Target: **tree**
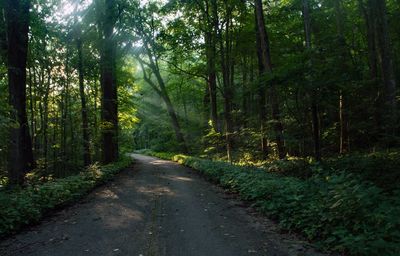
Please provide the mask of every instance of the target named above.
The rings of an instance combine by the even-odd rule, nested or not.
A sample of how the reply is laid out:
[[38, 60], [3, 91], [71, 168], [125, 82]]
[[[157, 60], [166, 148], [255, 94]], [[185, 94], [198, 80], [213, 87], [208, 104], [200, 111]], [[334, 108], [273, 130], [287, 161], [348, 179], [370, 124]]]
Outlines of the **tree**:
[[[321, 150], [320, 127], [320, 123], [318, 113], [317, 97], [315, 89], [313, 88], [312, 79], [313, 74], [311, 73], [310, 77], [307, 78], [310, 85], [311, 91], [311, 115], [313, 132], [314, 150], [314, 155], [316, 160], [319, 161], [321, 160]], [[302, 0], [302, 5], [303, 9], [302, 9], [304, 25], [304, 30], [306, 49], [309, 56], [313, 55], [312, 54], [312, 48], [311, 29], [311, 25], [310, 8], [308, 0]], [[308, 68], [312, 73], [312, 57], [309, 57], [308, 62]]]
[[86, 98], [85, 94], [84, 83], [83, 57], [82, 37], [82, 33], [80, 25], [76, 23], [76, 45], [78, 53], [78, 62], [79, 84], [79, 90], [81, 102], [82, 129], [83, 151], [83, 158], [84, 166], [90, 165], [91, 161], [90, 143], [88, 119]]
[[210, 116], [213, 129], [217, 132], [219, 132], [218, 118], [217, 105], [217, 88], [216, 65], [216, 48], [218, 28], [218, 16], [216, 0], [211, 0], [211, 4], [207, 1], [205, 1], [206, 9], [204, 14], [206, 18], [205, 39], [206, 56], [207, 64], [207, 78], [209, 98], [210, 108]]
[[[188, 150], [175, 109], [172, 103], [166, 87], [166, 84], [162, 76], [160, 66], [160, 57], [163, 51], [163, 46], [157, 43], [154, 35], [160, 33], [159, 21], [157, 21], [150, 15], [146, 17], [144, 15], [149, 11], [144, 8], [132, 16], [130, 21], [133, 26], [136, 35], [140, 38], [143, 45], [141, 49], [135, 49], [135, 56], [142, 68], [143, 78], [160, 97], [165, 103], [170, 120], [175, 133], [176, 139], [183, 152], [188, 152]], [[155, 77], [155, 83], [151, 77], [153, 74]], [[151, 8], [155, 8], [155, 6], [151, 6]], [[147, 17], [150, 20], [146, 20]]]
[[7, 23], [7, 37], [8, 41], [7, 54], [9, 97], [9, 103], [11, 108], [10, 117], [13, 122], [10, 132], [9, 161], [9, 178], [11, 184], [21, 184], [24, 180], [24, 174], [28, 171], [34, 168], [34, 163], [31, 139], [29, 131], [29, 126], [27, 118], [26, 105], [26, 71], [28, 47], [29, 16], [30, 0], [6, 0], [5, 12]]
[[342, 154], [349, 152], [349, 131], [347, 94], [346, 96], [344, 92], [347, 88], [349, 84], [348, 82], [349, 78], [348, 71], [350, 68], [348, 64], [349, 57], [348, 50], [346, 44], [344, 32], [344, 17], [342, 4], [342, 0], [334, 0], [334, 6], [336, 19], [337, 35], [338, 51], [338, 55], [340, 70], [341, 77], [345, 76], [345, 78], [341, 81], [343, 84], [340, 90], [339, 94], [339, 115], [340, 131], [339, 152]]
[[[265, 25], [262, 0], [255, 0], [255, 12], [257, 33], [257, 50], [259, 66], [259, 71], [261, 79], [265, 79], [267, 74], [272, 75], [272, 66], [269, 40]], [[284, 149], [283, 128], [281, 121], [278, 97], [276, 90], [276, 86], [274, 81], [272, 81], [269, 86], [269, 91], [271, 102], [272, 118], [274, 123], [275, 141], [276, 141], [279, 158], [284, 158], [286, 154]], [[259, 101], [261, 130], [262, 140], [262, 149], [263, 155], [266, 154], [266, 140], [264, 136], [264, 127], [266, 119], [265, 103], [265, 81], [260, 86], [259, 91], [260, 103]]]
[[115, 0], [96, 0], [96, 2], [99, 14], [99, 28], [101, 36], [101, 48], [100, 52], [101, 58], [100, 64], [101, 76], [101, 122], [102, 144], [102, 163], [109, 163], [117, 160], [119, 155], [118, 144], [118, 105], [116, 77], [116, 44], [113, 31], [117, 21], [117, 5]]
[[391, 42], [389, 34], [387, 18], [387, 13], [386, 0], [370, 0], [369, 3], [374, 15], [376, 39], [379, 52], [379, 57], [383, 83], [384, 87], [384, 99], [385, 105], [384, 107], [386, 132], [391, 135], [395, 134], [397, 126], [397, 110], [396, 89], [397, 85], [393, 65], [393, 60]]

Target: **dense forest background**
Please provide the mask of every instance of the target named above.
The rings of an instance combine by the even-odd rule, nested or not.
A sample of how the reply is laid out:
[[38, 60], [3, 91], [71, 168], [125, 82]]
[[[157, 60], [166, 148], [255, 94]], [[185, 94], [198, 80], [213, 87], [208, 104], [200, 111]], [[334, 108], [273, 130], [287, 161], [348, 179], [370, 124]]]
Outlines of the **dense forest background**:
[[67, 176], [97, 160], [107, 163], [117, 160], [119, 153], [147, 147], [157, 151], [181, 152], [238, 162], [254, 162], [291, 157], [308, 157], [315, 160], [356, 152], [369, 152], [395, 150], [399, 143], [398, 94], [397, 84], [400, 64], [400, 3], [396, 0], [329, 0], [241, 1], [237, 0], [177, 1], [148, 1], [89, 0], [73, 1], [41, 0], [2, 0], [0, 29], [1, 47], [0, 82], [0, 173], [4, 181], [22, 182], [26, 173], [33, 169], [37, 175]]
[[[279, 224], [280, 228], [300, 233], [320, 249], [338, 252], [342, 255], [400, 255], [400, 177], [399, 94], [398, 85], [400, 70], [400, 0], [165, 0], [0, 0], [0, 206], [0, 237], [12, 234], [28, 224], [37, 222], [51, 210], [75, 201], [99, 185], [108, 181], [121, 170], [131, 165], [132, 157], [124, 157], [125, 153], [137, 152], [175, 161], [193, 168], [212, 181], [235, 193]], [[162, 178], [155, 172], [146, 172], [157, 180], [146, 185], [153, 189]], [[141, 172], [139, 164], [126, 171]]]

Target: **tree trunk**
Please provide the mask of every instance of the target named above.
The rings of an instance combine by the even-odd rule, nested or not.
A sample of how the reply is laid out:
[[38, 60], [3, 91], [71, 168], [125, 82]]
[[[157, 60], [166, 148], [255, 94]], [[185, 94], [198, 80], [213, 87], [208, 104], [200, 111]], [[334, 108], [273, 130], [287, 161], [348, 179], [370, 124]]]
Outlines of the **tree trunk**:
[[249, 90], [248, 88], [249, 84], [248, 73], [249, 69], [247, 66], [247, 58], [243, 58], [242, 65], [242, 104], [241, 109], [242, 107], [243, 125], [242, 123], [243, 128], [247, 128], [248, 124], [249, 117], [248, 116], [249, 112], [248, 105], [248, 98]]
[[84, 166], [87, 166], [91, 164], [90, 143], [89, 132], [87, 112], [87, 107], [85, 94], [84, 87], [84, 76], [83, 67], [82, 44], [82, 40], [81, 38], [77, 38], [78, 61], [79, 84], [79, 88], [81, 103], [82, 128], [83, 150], [83, 158]]
[[116, 8], [114, 0], [105, 0], [104, 16], [102, 22], [102, 32], [103, 36], [101, 54], [101, 95], [102, 93], [101, 107], [102, 147], [102, 162], [107, 164], [118, 160], [119, 151], [118, 148], [118, 107], [117, 90], [115, 69], [116, 61], [115, 63], [116, 55], [116, 44], [113, 35], [113, 31], [116, 20]]
[[96, 160], [100, 158], [100, 154], [98, 144], [99, 131], [98, 126], [98, 106], [97, 108], [98, 102], [98, 83], [96, 80], [93, 85], [93, 99], [94, 97], [93, 104], [93, 111], [94, 115], [93, 116], [93, 125], [94, 127], [93, 136], [95, 139], [96, 147], [95, 148], [95, 158]]
[[205, 33], [206, 44], [206, 48], [207, 70], [207, 81], [209, 94], [210, 114], [211, 124], [213, 129], [218, 132], [219, 131], [218, 126], [217, 102], [217, 90], [216, 73], [215, 60], [216, 54], [215, 39], [213, 36], [213, 28], [212, 24], [206, 28], [209, 30]]
[[30, 123], [30, 132], [32, 144], [33, 149], [34, 148], [35, 142], [35, 135], [34, 137], [35, 131], [34, 129], [35, 125], [35, 121], [34, 100], [34, 95], [33, 88], [35, 85], [33, 82], [33, 75], [32, 68], [28, 68], [29, 72], [28, 93], [29, 91], [29, 105]]
[[[314, 145], [314, 156], [317, 161], [321, 161], [321, 149], [320, 132], [319, 119], [318, 110], [318, 106], [316, 98], [317, 97], [316, 92], [312, 88], [311, 99], [311, 111], [312, 129]], [[310, 55], [312, 50], [311, 29], [311, 20], [310, 15], [309, 4], [308, 0], [302, 0], [303, 9], [302, 14], [303, 12], [304, 27], [306, 48]], [[308, 65], [310, 70], [312, 70], [312, 58], [310, 57]], [[308, 79], [311, 89], [312, 87], [312, 76]]]
[[226, 4], [225, 8], [227, 13], [225, 28], [225, 39], [222, 38], [222, 31], [219, 31], [218, 36], [220, 47], [220, 52], [223, 87], [224, 107], [225, 131], [225, 136], [227, 157], [228, 161], [232, 163], [232, 135], [233, 131], [232, 110], [232, 106], [233, 94], [231, 81], [232, 63], [232, 59], [231, 36], [230, 38], [232, 20], [230, 7]]
[[51, 80], [51, 67], [47, 67], [47, 82], [44, 89], [45, 89], [43, 99], [43, 110], [42, 127], [41, 127], [43, 139], [43, 151], [44, 165], [44, 169], [46, 170], [48, 166], [48, 139], [49, 113], [48, 108], [49, 110], [49, 99]]
[[[346, 74], [346, 81], [341, 81], [344, 85], [344, 89], [348, 87], [348, 72], [349, 68], [348, 64], [349, 56], [345, 41], [343, 20], [344, 20], [341, 0], [335, 0], [334, 5], [336, 19], [337, 35], [338, 47], [340, 58], [340, 63], [338, 63], [340, 67], [340, 72], [342, 76]], [[339, 113], [340, 135], [340, 146], [339, 150], [340, 154], [348, 153], [349, 149], [349, 135], [348, 128], [349, 130], [348, 115], [348, 106], [345, 94], [343, 89], [339, 91]]]
[[375, 26], [374, 9], [369, 2], [366, 6], [363, 0], [358, 0], [359, 6], [363, 14], [366, 26], [366, 30], [368, 50], [368, 62], [370, 77], [370, 79], [373, 84], [375, 88], [374, 101], [374, 113], [375, 129], [378, 134], [382, 133], [382, 111], [381, 113], [382, 105], [382, 90], [379, 79], [378, 70], [377, 47], [375, 37]]
[[[255, 12], [257, 32], [257, 49], [259, 65], [259, 71], [261, 80], [265, 79], [266, 74], [272, 74], [273, 70], [272, 66], [268, 34], [266, 30], [263, 9], [262, 0], [255, 0]], [[280, 118], [280, 113], [278, 96], [276, 90], [275, 82], [271, 82], [269, 89], [270, 98], [271, 102], [272, 118], [274, 122], [275, 141], [277, 146], [278, 155], [280, 159], [284, 158], [286, 154], [284, 149], [283, 128]], [[264, 127], [266, 119], [265, 103], [266, 83], [262, 81], [264, 83], [259, 86], [259, 97], [260, 119], [260, 128], [262, 136], [261, 147], [264, 155], [266, 153], [266, 140], [264, 134]]]
[[0, 2], [0, 64], [6, 64], [7, 60], [7, 31], [5, 15], [5, 1], [3, 0], [1, 1]]
[[[155, 63], [151, 60], [151, 64], [152, 70], [156, 77], [160, 89], [156, 90], [165, 103], [167, 108], [167, 111], [171, 119], [172, 125], [174, 129], [177, 140], [180, 145], [182, 149], [183, 153], [188, 153], [188, 149], [184, 138], [176, 112], [171, 101], [168, 93], [163, 79], [161, 75], [160, 71]], [[148, 80], [148, 82], [152, 82], [150, 81]], [[153, 88], [155, 88], [154, 86], [153, 84]], [[150, 55], [148, 56], [151, 58]]]
[[386, 0], [370, 0], [373, 9], [375, 14], [376, 28], [376, 35], [378, 50], [379, 48], [380, 66], [384, 88], [384, 98], [385, 104], [384, 109], [385, 117], [385, 125], [386, 133], [391, 135], [395, 135], [397, 123], [397, 113], [396, 90], [397, 85], [396, 82], [393, 65], [393, 59], [390, 39], [387, 18]]
[[266, 159], [268, 155], [267, 141], [265, 125], [266, 123], [266, 83], [264, 82], [267, 68], [264, 64], [263, 59], [263, 54], [261, 46], [261, 36], [260, 32], [263, 28], [258, 27], [260, 26], [265, 27], [264, 20], [260, 17], [260, 13], [259, 8], [261, 8], [261, 15], [263, 15], [262, 4], [260, 0], [256, 0], [255, 6], [256, 30], [256, 43], [258, 62], [259, 77], [258, 86], [258, 97], [259, 115], [260, 127], [261, 143], [261, 147], [262, 159]]
[[349, 152], [349, 143], [348, 124], [348, 116], [346, 103], [347, 103], [343, 95], [342, 91], [340, 91], [339, 102], [339, 112], [340, 132], [340, 154], [343, 154]]
[[9, 103], [11, 107], [10, 117], [14, 123], [10, 129], [9, 164], [9, 180], [11, 184], [22, 184], [24, 180], [24, 176], [26, 172], [34, 168], [34, 162], [32, 149], [32, 145], [27, 117], [26, 106], [26, 76], [27, 54], [28, 45], [29, 15], [30, 1], [26, 0], [7, 0], [5, 10], [7, 22], [8, 54], [8, 75], [9, 97]]

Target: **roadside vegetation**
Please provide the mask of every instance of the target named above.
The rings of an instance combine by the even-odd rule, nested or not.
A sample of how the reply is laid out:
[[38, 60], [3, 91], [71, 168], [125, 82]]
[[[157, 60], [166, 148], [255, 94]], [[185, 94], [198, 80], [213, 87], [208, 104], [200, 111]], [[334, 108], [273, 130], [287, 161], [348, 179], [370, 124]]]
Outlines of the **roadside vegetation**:
[[[178, 160], [203, 172], [211, 179], [251, 200], [264, 212], [279, 222], [283, 228], [297, 231], [326, 248], [355, 255], [399, 255], [400, 113], [399, 109], [400, 53], [400, 0], [145, 0], [1, 0], [0, 9], [0, 234], [6, 234], [38, 219], [48, 210], [75, 199], [109, 176], [123, 153], [145, 148], [158, 152], [177, 152], [182, 154], [156, 153], [161, 157]], [[98, 169], [93, 163], [110, 166]], [[93, 173], [103, 170], [99, 178]]]
[[10, 189], [0, 188], [0, 238], [17, 231], [27, 225], [37, 223], [41, 218], [52, 210], [65, 206], [79, 199], [97, 186], [108, 181], [121, 170], [129, 166], [132, 162], [132, 158], [124, 157], [120, 161], [107, 165], [101, 166], [97, 164], [92, 165], [75, 175], [69, 176], [65, 178], [56, 178], [48, 177], [44, 182], [41, 176], [40, 179], [31, 178], [26, 186]]
[[[299, 232], [322, 249], [335, 251], [348, 255], [400, 255], [400, 185], [394, 179], [389, 189], [385, 186], [379, 188], [381, 176], [377, 179], [371, 179], [370, 173], [377, 172], [385, 175], [380, 166], [373, 165], [374, 160], [381, 161], [383, 156], [387, 161], [385, 167], [390, 166], [395, 169], [399, 158], [393, 155], [375, 154], [370, 157], [358, 155], [328, 161], [327, 164], [308, 163], [303, 160], [277, 160], [259, 167], [232, 164], [222, 161], [211, 160], [179, 154], [154, 152], [149, 150], [143, 150], [139, 152], [165, 159], [172, 160], [195, 169], [211, 180], [230, 190], [239, 194], [241, 198], [253, 202], [255, 207], [268, 216], [276, 220], [283, 230]], [[360, 171], [366, 164], [369, 168], [364, 175]], [[306, 178], [299, 173], [308, 173]], [[371, 159], [369, 163], [364, 163], [365, 159]]]

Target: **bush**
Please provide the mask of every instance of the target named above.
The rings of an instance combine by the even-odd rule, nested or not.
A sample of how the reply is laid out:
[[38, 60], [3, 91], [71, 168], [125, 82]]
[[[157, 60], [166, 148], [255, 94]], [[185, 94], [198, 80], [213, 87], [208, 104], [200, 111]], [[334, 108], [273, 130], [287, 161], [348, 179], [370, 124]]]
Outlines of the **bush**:
[[93, 165], [86, 170], [88, 171], [76, 175], [61, 179], [57, 179], [40, 184], [30, 185], [25, 188], [16, 189], [8, 191], [0, 191], [0, 237], [4, 236], [18, 230], [25, 225], [36, 222], [49, 210], [72, 202], [78, 199], [87, 193], [96, 186], [109, 180], [120, 170], [128, 166], [133, 161], [127, 157], [118, 162], [104, 166]]
[[152, 155], [159, 156], [176, 161], [199, 171], [211, 180], [219, 183], [223, 186], [239, 193], [242, 198], [253, 201], [263, 213], [277, 220], [282, 228], [298, 231], [317, 244], [321, 249], [328, 249], [352, 255], [400, 255], [400, 194], [400, 190], [395, 190], [391, 196], [387, 195], [382, 189], [369, 182], [365, 181], [355, 174], [343, 172], [333, 172], [328, 177], [326, 171], [320, 170], [314, 171], [314, 175], [308, 179], [304, 180], [293, 177], [286, 177], [275, 173], [267, 172], [262, 168], [234, 166], [227, 163], [214, 161], [181, 155], [162, 154], [153, 152]]
[[388, 191], [392, 191], [400, 188], [400, 152], [394, 152], [389, 153], [383, 152], [375, 152], [377, 153], [365, 154], [354, 154], [345, 156], [338, 158], [329, 159], [324, 163], [325, 169], [330, 169], [344, 171], [360, 175], [362, 178], [373, 183], [383, 189]]

